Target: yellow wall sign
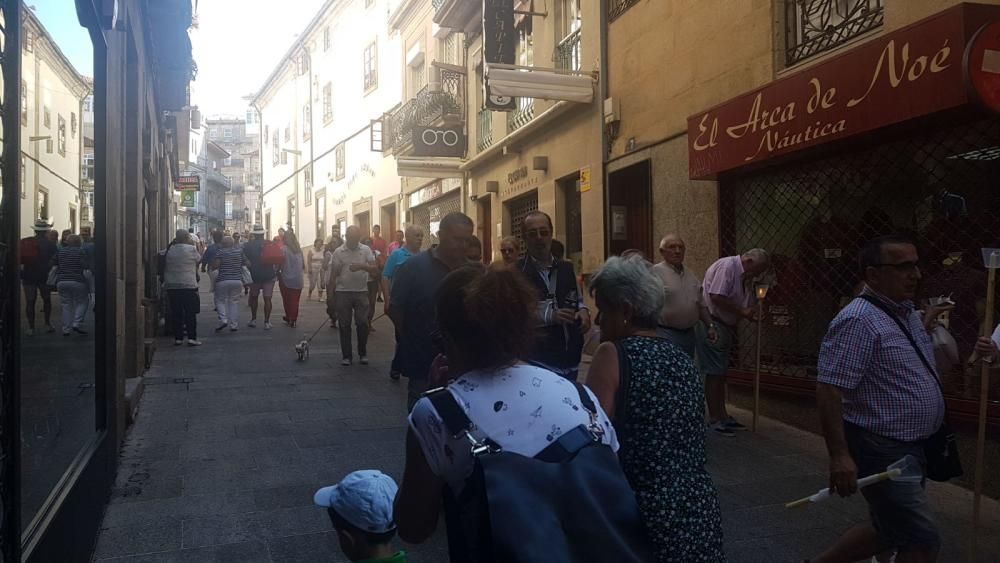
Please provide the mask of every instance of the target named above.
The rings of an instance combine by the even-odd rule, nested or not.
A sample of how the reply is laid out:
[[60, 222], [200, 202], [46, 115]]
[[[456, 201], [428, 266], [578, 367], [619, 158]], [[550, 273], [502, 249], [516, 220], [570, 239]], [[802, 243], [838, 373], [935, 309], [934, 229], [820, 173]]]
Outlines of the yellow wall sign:
[[592, 186], [591, 181], [591, 167], [587, 166], [580, 170], [580, 187], [579, 191], [582, 193], [590, 191]]

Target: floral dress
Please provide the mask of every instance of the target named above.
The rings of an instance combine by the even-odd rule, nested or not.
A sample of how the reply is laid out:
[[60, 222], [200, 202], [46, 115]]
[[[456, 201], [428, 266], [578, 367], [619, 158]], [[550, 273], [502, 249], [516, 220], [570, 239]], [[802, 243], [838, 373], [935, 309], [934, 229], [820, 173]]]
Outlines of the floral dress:
[[628, 386], [627, 418], [622, 429], [620, 459], [625, 474], [636, 494], [640, 510], [655, 546], [659, 562], [725, 562], [720, 509], [714, 484], [706, 468], [703, 409], [704, 396], [700, 376], [691, 359], [680, 349], [665, 339], [635, 335], [617, 343], [624, 349], [631, 367]]

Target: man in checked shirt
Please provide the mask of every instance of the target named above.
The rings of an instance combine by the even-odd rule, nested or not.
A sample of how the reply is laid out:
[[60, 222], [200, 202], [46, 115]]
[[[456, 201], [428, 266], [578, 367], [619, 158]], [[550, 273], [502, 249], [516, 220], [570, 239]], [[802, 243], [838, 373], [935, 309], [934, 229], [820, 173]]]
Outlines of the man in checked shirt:
[[[866, 286], [859, 296], [834, 318], [821, 345], [818, 363], [817, 401], [830, 459], [830, 488], [843, 497], [856, 493], [858, 477], [885, 471], [887, 466], [909, 453], [925, 464], [924, 441], [940, 428], [944, 418], [944, 402], [936, 374], [927, 367], [919, 354], [933, 362], [933, 345], [927, 328], [940, 310], [931, 309], [922, 320], [912, 301], [921, 277], [916, 246], [900, 237], [883, 237], [869, 242], [862, 251], [859, 260]], [[935, 561], [941, 540], [932, 516], [923, 482], [909, 483], [886, 481], [861, 489], [869, 507], [871, 523], [859, 524], [844, 534], [837, 543], [811, 562], [843, 562], [865, 560], [875, 555], [897, 553], [897, 563]], [[903, 323], [917, 347], [891, 317], [867, 298], [875, 300]]]

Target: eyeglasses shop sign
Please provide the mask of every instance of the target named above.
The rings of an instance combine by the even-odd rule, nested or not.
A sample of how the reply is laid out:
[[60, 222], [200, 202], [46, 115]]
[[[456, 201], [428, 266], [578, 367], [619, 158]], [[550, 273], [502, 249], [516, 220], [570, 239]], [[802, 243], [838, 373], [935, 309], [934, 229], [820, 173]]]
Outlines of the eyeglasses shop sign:
[[465, 134], [461, 125], [441, 127], [414, 127], [413, 132], [413, 155], [419, 157], [465, 157], [467, 143]]
[[963, 81], [963, 53], [966, 44], [979, 26], [1000, 16], [1000, 9], [994, 6], [960, 5], [897, 31], [865, 43], [825, 62], [783, 78], [688, 119], [689, 172], [692, 179], [713, 179], [720, 173], [814, 146], [966, 104], [970, 96]]

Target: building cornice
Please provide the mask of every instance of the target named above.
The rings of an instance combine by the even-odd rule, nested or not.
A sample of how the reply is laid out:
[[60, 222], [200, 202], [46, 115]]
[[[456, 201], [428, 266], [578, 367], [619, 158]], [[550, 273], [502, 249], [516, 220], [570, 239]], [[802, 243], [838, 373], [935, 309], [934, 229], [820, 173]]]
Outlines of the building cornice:
[[417, 9], [423, 6], [426, 2], [419, 0], [404, 0], [391, 15], [388, 20], [389, 29], [396, 31], [400, 31], [405, 27], [405, 23], [414, 15]]
[[[86, 78], [78, 72], [49, 34], [45, 28], [30, 9], [24, 6], [22, 1], [22, 13], [24, 17], [24, 24], [36, 35], [33, 47], [37, 57], [48, 62], [55, 73], [60, 77], [71, 93], [82, 101], [91, 91], [91, 87]], [[39, 54], [47, 55], [39, 57]]]

